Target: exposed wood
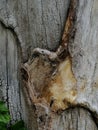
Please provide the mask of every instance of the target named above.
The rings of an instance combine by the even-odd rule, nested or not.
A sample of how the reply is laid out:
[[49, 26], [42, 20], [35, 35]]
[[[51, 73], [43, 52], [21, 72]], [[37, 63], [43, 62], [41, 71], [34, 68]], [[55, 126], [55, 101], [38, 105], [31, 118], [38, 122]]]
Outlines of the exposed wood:
[[[67, 63], [70, 58], [68, 57], [64, 60], [64, 64], [62, 61], [60, 63], [55, 60], [59, 56], [57, 52], [52, 52], [42, 49], [38, 48], [33, 50], [33, 59], [31, 59], [26, 63], [25, 63], [23, 68], [26, 72], [28, 77], [26, 81], [24, 78], [25, 83], [27, 87], [28, 94], [31, 101], [40, 112], [40, 113], [36, 113], [38, 118], [41, 112], [43, 114], [51, 115], [52, 118], [52, 111], [57, 112], [61, 110], [64, 110], [69, 107], [74, 106], [79, 106], [84, 107], [93, 113], [94, 116], [98, 117], [98, 114], [97, 107], [94, 106], [91, 101], [94, 99], [96, 89], [93, 94], [89, 87], [89, 91], [88, 92], [87, 86], [83, 85], [85, 84], [82, 80], [82, 86], [80, 86], [79, 87], [80, 83], [78, 85], [78, 80], [73, 73], [72, 68], [72, 64], [70, 61], [66, 70]], [[65, 31], [63, 36], [64, 40], [63, 38], [64, 43], [62, 43], [60, 47], [61, 47], [66, 44], [65, 48], [61, 49], [60, 48], [60, 53], [65, 53], [65, 51], [62, 52], [62, 50], [66, 49], [69, 42], [69, 47], [72, 58], [72, 54], [71, 49], [71, 44], [75, 43], [75, 39], [79, 37], [76, 36], [80, 33], [78, 32], [82, 29], [78, 27], [78, 23], [76, 24], [75, 24], [79, 19], [81, 23], [81, 17], [78, 16], [80, 12], [79, 11], [76, 15], [76, 11], [81, 10], [81, 5], [80, 7], [81, 1], [79, 4], [77, 2], [72, 0], [70, 6], [70, 8], [67, 20], [65, 27]], [[45, 129], [42, 124], [38, 129]], [[73, 36], [73, 28], [78, 30], [75, 32]], [[92, 82], [92, 78], [91, 76], [88, 83], [90, 86], [89, 82]], [[77, 10], [76, 6], [77, 7], [74, 2], [79, 5]], [[44, 109], [44, 114], [40, 109], [41, 106], [42, 110]], [[88, 100], [87, 95], [92, 100]], [[73, 37], [70, 38], [71, 32]], [[41, 77], [41, 81], [39, 81], [40, 75]], [[84, 94], [86, 95], [82, 98], [81, 95], [85, 95]], [[88, 4], [87, 2], [89, 8], [89, 2], [91, 3], [89, 0]], [[97, 53], [93, 55], [96, 57]], [[49, 62], [47, 59], [48, 57], [50, 60]], [[91, 92], [93, 96], [89, 95]], [[41, 53], [42, 55], [41, 57], [39, 56]], [[74, 62], [74, 59], [72, 59], [72, 62]], [[37, 124], [40, 124], [39, 120]], [[81, 88], [82, 87], [83, 87], [83, 92]], [[91, 13], [90, 18], [91, 16], [93, 17]], [[44, 57], [43, 55], [47, 54]], [[74, 18], [75, 16], [75, 20], [74, 22]], [[78, 73], [77, 71], [76, 69], [76, 73]], [[86, 55], [81, 54], [84, 56]], [[95, 72], [94, 70], [93, 75]], [[73, 26], [74, 24], [75, 28]], [[87, 57], [84, 58], [87, 59]], [[26, 73], [22, 74], [25, 75], [25, 74]], [[50, 121], [53, 122], [53, 120]], [[92, 28], [94, 27], [93, 25]], [[35, 59], [34, 57], [35, 54]], [[82, 65], [83, 67], [83, 62]], [[34, 67], [36, 66], [37, 68]], [[89, 66], [92, 67], [94, 66]], [[84, 70], [83, 73], [85, 72]], [[85, 101], [84, 99], [85, 96]]]
[[[30, 130], [35, 130], [39, 129], [46, 130], [67, 130], [71, 129], [76, 130], [96, 130], [98, 129], [92, 116], [93, 114], [95, 121], [98, 116], [98, 98], [97, 100], [98, 95], [98, 91], [97, 87], [98, 85], [97, 81], [98, 77], [98, 65], [97, 61], [98, 53], [98, 37], [97, 39], [98, 32], [96, 28], [98, 27], [98, 4], [97, 0], [79, 0], [77, 13], [77, 18], [75, 22], [75, 29], [71, 33], [71, 37], [70, 41], [66, 33], [69, 42], [68, 47], [69, 52], [71, 57], [71, 63], [69, 58], [67, 58], [69, 62], [64, 61], [65, 67], [67, 62], [69, 64], [67, 69], [65, 70], [66, 66], [63, 70], [63, 64], [59, 64], [60, 60], [54, 61], [50, 61], [47, 56], [41, 55], [39, 59], [41, 66], [33, 70], [30, 60], [24, 68], [31, 65], [31, 70], [26, 71], [27, 75], [23, 77], [27, 80], [32, 81], [29, 76], [34, 76], [35, 84], [33, 91], [33, 96], [28, 97], [27, 89], [26, 89], [21, 85], [23, 87], [24, 91], [20, 89], [19, 84], [18, 69], [18, 65], [20, 61], [21, 54], [19, 52], [20, 48], [23, 55], [21, 61], [27, 61], [29, 56], [31, 55], [31, 50], [36, 47], [42, 47], [40, 48], [50, 49], [45, 51], [50, 55], [50, 60], [54, 55], [54, 60], [56, 57], [55, 52], [51, 54], [50, 50], [55, 51], [58, 46], [60, 41], [64, 26], [64, 22], [66, 18], [67, 14], [67, 10], [69, 5], [69, 0], [50, 0], [43, 1], [33, 0], [23, 0], [25, 1], [17, 0], [0, 0], [0, 20], [3, 24], [0, 25], [0, 52], [1, 56], [0, 61], [0, 99], [4, 98], [3, 99], [8, 102], [8, 105], [14, 122], [15, 120], [23, 118], [28, 125]], [[61, 90], [58, 89], [56, 96], [54, 84], [58, 82], [59, 78], [63, 75], [58, 71], [62, 68], [61, 70], [65, 72], [64, 76], [68, 79], [71, 79], [65, 75], [71, 73], [71, 77], [74, 77], [74, 81], [77, 81], [77, 85], [73, 85], [68, 91], [69, 94], [63, 97], [68, 99], [65, 100], [64, 104], [59, 106], [58, 104], [56, 107], [56, 112], [61, 110], [65, 110], [65, 112], [59, 114], [52, 112], [55, 110], [53, 106], [54, 102], [59, 102], [57, 98], [56, 99], [57, 101], [52, 100], [47, 97], [47, 93], [51, 94], [51, 90], [55, 98]], [[67, 111], [64, 109], [71, 106], [75, 105], [78, 107], [77, 105], [85, 107], [87, 110], [79, 108], [71, 109]], [[49, 88], [44, 90], [42, 85], [49, 84], [47, 83], [51, 83]], [[71, 89], [75, 89], [75, 96], [71, 96]], [[32, 105], [29, 99], [32, 99], [33, 105], [34, 103], [36, 107], [36, 112]], [[67, 82], [65, 80], [62, 86], [66, 86]], [[39, 98], [39, 101], [34, 99], [35, 96]], [[47, 100], [46, 101], [42, 98], [46, 96]], [[37, 59], [36, 55], [32, 55], [36, 57], [33, 61]], [[64, 42], [66, 44], [66, 37]], [[69, 101], [70, 97], [71, 97], [71, 102]], [[55, 81], [52, 82], [51, 78]], [[67, 28], [65, 27], [65, 33]], [[49, 128], [50, 125], [53, 128]], [[18, 41], [20, 45], [17, 44]], [[36, 65], [38, 61], [34, 64]], [[34, 72], [38, 74], [37, 76]], [[29, 73], [33, 71], [33, 73]], [[58, 80], [54, 80], [56, 78]], [[42, 92], [46, 91], [46, 93]], [[73, 101], [73, 97], [75, 97]], [[42, 102], [38, 104], [38, 102]]]
[[[86, 107], [92, 111], [92, 112], [96, 112], [98, 114], [97, 108], [97, 104], [96, 104], [96, 108], [92, 103], [93, 98], [94, 99], [95, 94], [97, 94], [97, 91], [95, 87], [92, 86], [92, 83], [95, 82], [96, 85], [98, 81], [93, 81], [92, 76], [94, 76], [95, 73], [96, 75], [97, 69], [97, 61], [96, 63], [97, 54], [97, 50], [95, 50], [96, 52], [91, 55], [92, 56], [87, 56], [89, 55], [89, 51], [86, 51], [85, 48], [88, 49], [90, 46], [90, 50], [91, 49], [97, 48], [97, 33], [95, 27], [96, 25], [97, 27], [97, 20], [96, 16], [93, 15], [93, 11], [95, 11], [97, 14], [98, 12], [96, 9], [95, 2], [97, 5], [97, 2], [95, 1], [90, 2], [90, 1], [86, 3], [86, 8], [85, 8], [87, 12], [87, 16], [88, 20], [87, 21], [88, 25], [87, 27], [84, 28], [84, 27], [85, 25], [80, 23], [85, 22], [84, 17], [79, 17], [82, 16], [82, 15], [84, 16], [86, 15], [81, 14], [83, 10], [81, 12], [81, 3], [79, 0], [79, 5], [76, 1], [71, 0], [72, 4], [70, 4], [71, 7], [69, 8], [74, 9], [73, 8], [80, 11], [76, 14], [74, 10], [72, 10], [72, 12], [71, 13], [69, 9], [69, 14], [67, 20], [65, 28], [65, 33], [64, 31], [65, 38], [64, 40], [68, 42], [69, 39], [69, 47], [69, 48], [72, 58], [73, 64], [75, 64], [76, 65], [73, 67], [72, 68], [74, 72], [74, 68], [75, 66], [76, 67], [75, 70], [76, 77], [75, 77], [77, 81], [77, 96], [75, 100], [74, 104], [78, 105], [78, 104], [82, 106]], [[70, 39], [69, 38], [72, 32], [69, 31], [72, 30], [73, 23], [71, 23], [73, 19], [73, 17], [78, 17], [77, 18], [76, 20], [77, 24], [74, 24], [75, 28], [77, 29], [76, 34], [74, 38], [74, 39]], [[40, 49], [38, 50], [39, 49], [35, 50], [34, 49], [34, 53], [38, 51], [38, 53], [50, 55], [55, 53], [50, 52], [50, 54], [48, 51]], [[80, 46], [82, 46], [82, 43], [84, 46], [84, 41], [82, 41], [83, 40], [89, 40], [89, 46], [87, 43], [87, 48], [83, 46], [83, 48], [85, 51], [82, 50], [82, 48], [78, 48], [79, 45]], [[92, 36], [87, 39], [86, 34], [82, 31], [87, 31], [86, 30], [86, 29], [90, 31], [87, 34], [87, 36], [91, 35]], [[88, 73], [85, 74], [85, 69], [83, 72], [82, 69], [87, 67], [88, 64]], [[78, 52], [74, 50], [73, 52], [72, 48], [73, 49], [71, 45], [75, 46], [75, 50], [77, 46], [78, 50]], [[76, 2], [76, 4], [78, 4], [79, 8], [77, 9], [76, 6], [72, 6], [74, 2]], [[93, 16], [94, 18], [96, 18], [93, 25], [92, 24], [91, 17], [93, 20]], [[78, 59], [78, 56], [80, 56], [79, 59], [76, 64], [74, 60]], [[80, 61], [80, 59], [85, 61], [85, 65], [82, 64], [84, 63]], [[81, 40], [81, 45], [79, 43], [79, 41], [77, 45], [77, 43], [78, 39], [80, 42], [80, 38]], [[92, 41], [94, 42], [94, 46], [92, 45]], [[77, 67], [77, 64], [79, 68], [80, 66], [80, 71]], [[83, 77], [79, 76], [83, 73]], [[85, 6], [85, 1], [83, 6], [84, 8]], [[79, 36], [81, 34], [82, 40]], [[94, 34], [94, 39], [92, 39], [92, 37]], [[80, 54], [81, 52], [82, 51], [85, 53]], [[86, 76], [84, 80], [84, 74]], [[88, 94], [92, 93], [92, 96]], [[91, 73], [91, 68], [93, 72]], [[93, 87], [93, 91], [92, 91], [91, 87], [92, 88]], [[72, 16], [72, 19], [69, 18]], [[92, 51], [93, 52], [92, 50], [90, 53], [90, 55]], [[79, 24], [81, 25], [80, 27], [79, 25]], [[83, 26], [82, 29], [81, 26], [82, 26]], [[52, 84], [49, 85], [52, 86]], [[74, 14], [75, 16], [72, 15]], [[67, 24], [70, 23], [72, 24]], [[73, 40], [74, 40], [74, 44], [73, 41]], [[76, 76], [79, 75], [78, 77]], [[56, 80], [55, 83], [56, 85]], [[74, 84], [73, 87], [74, 89]], [[89, 91], [88, 89], [89, 86]], [[92, 3], [92, 7], [91, 5]], [[92, 27], [92, 31], [91, 29]], [[91, 43], [91, 47], [90, 45]], [[77, 71], [78, 69], [79, 71]], [[90, 76], [91, 74], [91, 78]], [[97, 99], [96, 102], [97, 103]], [[90, 8], [91, 7], [93, 8]], [[90, 10], [92, 11], [89, 11]], [[54, 56], [53, 57], [54, 59]], [[89, 58], [91, 59], [88, 59]], [[57, 72], [58, 74], [58, 71]], [[66, 74], [66, 71], [65, 72]], [[90, 96], [87, 96], [88, 95]], [[91, 99], [88, 99], [89, 98]]]
[[79, 5], [77, 21], [77, 30], [75, 35], [74, 44], [71, 42], [69, 46], [70, 53], [72, 57], [72, 69], [77, 80], [77, 86], [78, 94], [76, 102], [77, 102], [82, 105], [82, 103], [90, 109], [98, 114], [98, 98], [97, 100], [98, 94], [97, 86], [98, 68], [97, 58], [98, 56], [98, 36], [97, 38], [98, 32], [96, 28], [97, 26], [98, 28], [98, 11], [97, 7], [98, 5], [98, 1], [96, 0], [90, 1], [92, 0], [87, 1], [83, 0], [82, 2], [80, 1], [79, 0]]

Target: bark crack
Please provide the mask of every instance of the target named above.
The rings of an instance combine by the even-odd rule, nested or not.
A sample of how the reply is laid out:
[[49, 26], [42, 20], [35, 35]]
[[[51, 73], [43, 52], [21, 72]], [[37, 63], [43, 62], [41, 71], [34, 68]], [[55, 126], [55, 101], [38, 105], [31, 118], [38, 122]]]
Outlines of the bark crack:
[[6, 100], [8, 108], [9, 108], [9, 98], [8, 93], [9, 89], [8, 76], [8, 65], [7, 67], [8, 63], [8, 32], [6, 30], [6, 71], [7, 81], [6, 85], [7, 83], [6, 88]]

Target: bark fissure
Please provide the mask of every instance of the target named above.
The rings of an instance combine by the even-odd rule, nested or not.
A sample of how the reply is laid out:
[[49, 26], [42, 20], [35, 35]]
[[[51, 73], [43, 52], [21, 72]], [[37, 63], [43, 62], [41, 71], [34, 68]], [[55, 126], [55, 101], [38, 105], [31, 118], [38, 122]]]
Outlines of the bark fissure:
[[6, 85], [7, 83], [6, 88], [6, 100], [8, 108], [9, 108], [9, 98], [8, 93], [9, 89], [8, 76], [8, 32], [6, 30], [6, 73], [7, 81]]

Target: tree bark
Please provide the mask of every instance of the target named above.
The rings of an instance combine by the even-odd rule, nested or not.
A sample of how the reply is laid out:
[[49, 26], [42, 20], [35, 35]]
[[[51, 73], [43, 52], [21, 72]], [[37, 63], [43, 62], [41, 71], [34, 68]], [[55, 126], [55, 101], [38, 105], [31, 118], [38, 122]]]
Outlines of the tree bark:
[[[12, 124], [17, 120], [23, 119], [30, 130], [85, 130], [97, 130], [98, 128], [98, 89], [98, 65], [97, 61], [98, 55], [98, 37], [97, 39], [98, 32], [97, 30], [98, 26], [98, 0], [71, 0], [73, 1], [65, 0], [52, 0], [48, 1], [36, 0], [23, 0], [25, 1], [17, 0], [1, 0], [0, 3], [0, 52], [1, 56], [0, 61], [0, 99], [6, 102], [10, 111], [12, 118]], [[63, 59], [63, 62], [60, 58], [56, 60], [52, 60], [45, 54], [45, 55], [37, 53], [32, 55], [32, 50], [37, 47], [49, 50], [48, 51], [50, 55], [52, 50], [52, 56], [59, 47], [64, 30], [65, 25], [65, 33], [67, 29], [65, 24], [68, 20], [69, 8], [72, 1], [78, 2], [76, 10], [76, 18], [73, 26], [71, 31], [72, 32], [68, 31], [67, 37], [71, 37], [67, 40], [68, 44], [67, 46], [68, 52], [67, 58]], [[61, 69], [63, 65], [65, 68]], [[59, 90], [59, 86], [61, 87]], [[64, 101], [62, 104], [62, 100]], [[64, 74], [60, 73], [63, 72]]]

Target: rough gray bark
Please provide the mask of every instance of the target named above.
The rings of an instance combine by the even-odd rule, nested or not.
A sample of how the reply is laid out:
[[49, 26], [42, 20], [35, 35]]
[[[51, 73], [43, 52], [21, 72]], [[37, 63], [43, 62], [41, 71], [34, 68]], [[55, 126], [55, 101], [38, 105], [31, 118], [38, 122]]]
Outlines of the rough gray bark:
[[0, 56], [1, 54], [0, 63], [0, 79], [1, 83], [0, 88], [0, 99], [2, 99], [7, 102], [9, 108], [11, 113], [11, 115], [13, 118], [13, 120], [21, 119], [21, 107], [20, 96], [19, 79], [18, 68], [20, 60], [21, 55], [20, 52], [20, 46], [17, 39], [15, 34], [14, 34], [12, 30], [8, 29], [1, 23], [0, 24]]
[[[37, 47], [45, 48], [50, 50], [54, 50], [58, 47], [64, 27], [67, 12], [70, 0], [48, 0], [44, 1], [40, 0], [23, 0], [25, 1], [17, 0], [0, 0], [0, 52], [1, 56], [0, 61], [0, 98], [6, 101], [10, 110], [11, 115], [14, 123], [17, 120], [24, 119], [27, 125], [30, 130], [37, 130], [38, 128], [36, 118], [35, 111], [31, 104], [29, 103], [27, 95], [25, 90], [21, 89], [20, 80], [19, 67], [21, 62], [27, 61], [31, 53], [31, 50]], [[54, 114], [54, 118], [50, 129], [59, 130], [71, 130], [69, 129], [78, 130], [97, 130], [96, 119], [95, 117], [98, 117], [98, 98], [97, 94], [98, 88], [97, 90], [98, 85], [97, 81], [98, 75], [98, 65], [97, 61], [98, 53], [98, 43], [97, 45], [98, 39], [97, 37], [98, 33], [97, 29], [98, 27], [98, 0], [79, 0], [78, 11], [78, 16], [76, 24], [76, 32], [75, 37], [73, 42], [69, 44], [69, 50], [72, 57], [72, 67], [75, 77], [77, 80], [77, 86], [78, 94], [76, 99], [76, 103], [81, 106], [72, 109], [66, 110], [62, 113], [58, 115], [59, 114]], [[41, 124], [44, 122], [40, 119]], [[86, 109], [81, 108], [82, 105]], [[48, 129], [47, 127], [43, 129]]]

